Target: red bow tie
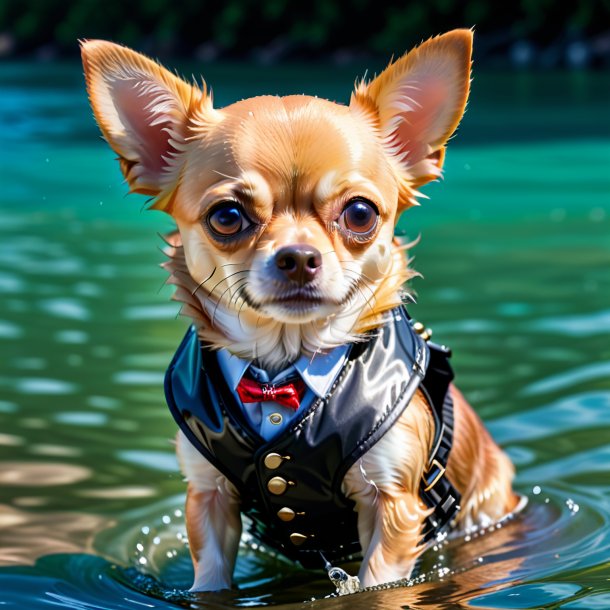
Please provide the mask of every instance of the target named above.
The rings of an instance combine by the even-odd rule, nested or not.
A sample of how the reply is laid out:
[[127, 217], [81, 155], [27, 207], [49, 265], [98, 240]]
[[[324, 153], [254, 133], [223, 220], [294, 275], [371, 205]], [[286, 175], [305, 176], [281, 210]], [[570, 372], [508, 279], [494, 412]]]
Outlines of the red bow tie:
[[236, 389], [243, 403], [249, 403], [267, 401], [272, 401], [297, 411], [301, 401], [306, 389], [305, 383], [300, 379], [294, 379], [292, 382], [281, 385], [265, 384], [261, 384], [253, 380], [242, 378]]

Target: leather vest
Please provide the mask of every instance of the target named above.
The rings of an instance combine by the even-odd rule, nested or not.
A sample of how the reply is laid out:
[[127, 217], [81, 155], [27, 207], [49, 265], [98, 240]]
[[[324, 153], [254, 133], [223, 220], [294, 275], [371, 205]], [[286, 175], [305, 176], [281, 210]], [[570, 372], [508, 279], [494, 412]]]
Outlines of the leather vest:
[[436, 432], [427, 470], [421, 482], [420, 495], [427, 506], [435, 508], [424, 524], [423, 543], [445, 530], [459, 508], [460, 496], [444, 475], [452, 440], [453, 406], [448, 388], [453, 375], [448, 362], [449, 350], [425, 341], [414, 331], [405, 308], [399, 307], [389, 313], [389, 321], [368, 335], [368, 341], [351, 344], [345, 364], [327, 395], [317, 399], [293, 419], [287, 429], [269, 441], [264, 440], [249, 424], [220, 370], [215, 353], [200, 342], [193, 326], [188, 330], [169, 367], [165, 379], [166, 400], [176, 421], [191, 443], [225, 476], [234, 484], [241, 496], [241, 509], [251, 520], [251, 532], [258, 540], [307, 567], [321, 567], [320, 551], [330, 562], [356, 558], [360, 553], [354, 503], [341, 492], [343, 478], [349, 468], [385, 434], [401, 415], [418, 388], [426, 395], [435, 421]]

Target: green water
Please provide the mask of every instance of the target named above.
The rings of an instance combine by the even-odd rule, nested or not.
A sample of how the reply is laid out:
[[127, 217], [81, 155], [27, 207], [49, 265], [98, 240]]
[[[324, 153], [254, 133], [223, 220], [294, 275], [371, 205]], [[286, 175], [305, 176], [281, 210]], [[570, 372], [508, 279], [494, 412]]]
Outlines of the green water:
[[[517, 466], [516, 488], [531, 499], [523, 514], [497, 531], [428, 552], [423, 565], [424, 582], [337, 599], [323, 599], [332, 589], [323, 574], [306, 573], [245, 544], [239, 556], [236, 592], [193, 598], [183, 592], [191, 576], [181, 511], [185, 490], [171, 447], [175, 427], [164, 403], [161, 384], [164, 370], [186, 327], [163, 284], [159, 233], [172, 227], [162, 214], [142, 212], [143, 198], [127, 197], [113, 155], [100, 140], [87, 106], [78, 65], [1, 64], [0, 71], [0, 606], [15, 608], [168, 608], [178, 606], [214, 608], [275, 604], [321, 608], [610, 608], [610, 114], [609, 74], [476, 74], [469, 112], [448, 153], [445, 180], [426, 189], [431, 199], [406, 215], [400, 227], [410, 238], [422, 234], [414, 265], [426, 278], [415, 282], [420, 302], [411, 312], [432, 327], [437, 338], [452, 347], [459, 384]], [[356, 71], [306, 68], [272, 69], [216, 66], [207, 73], [219, 105], [260, 92], [306, 92], [346, 101]]]

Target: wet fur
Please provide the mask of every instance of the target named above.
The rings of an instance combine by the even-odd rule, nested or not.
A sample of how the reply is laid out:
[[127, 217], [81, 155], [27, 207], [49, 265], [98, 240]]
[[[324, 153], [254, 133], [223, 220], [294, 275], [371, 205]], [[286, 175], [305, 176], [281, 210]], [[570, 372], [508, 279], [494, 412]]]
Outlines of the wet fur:
[[[392, 235], [400, 214], [417, 201], [419, 187], [441, 175], [446, 143], [459, 123], [468, 97], [472, 32], [459, 29], [428, 41], [395, 62], [370, 83], [359, 82], [347, 107], [307, 96], [261, 97], [243, 100], [221, 110], [214, 109], [207, 87], [191, 86], [152, 61], [128, 49], [102, 41], [83, 42], [83, 60], [90, 101], [102, 133], [116, 153], [131, 191], [153, 196], [153, 207], [171, 215], [179, 230], [168, 237], [166, 270], [184, 314], [192, 319], [202, 340], [215, 349], [225, 348], [270, 369], [280, 369], [303, 353], [315, 357], [316, 352], [365, 338], [365, 333], [383, 323], [384, 314], [402, 301], [405, 281], [413, 277], [405, 249]], [[423, 521], [428, 512], [419, 497], [419, 484], [426, 467], [433, 436], [433, 421], [424, 397], [418, 392], [393, 428], [347, 472], [342, 491], [356, 502], [360, 540], [364, 555], [359, 577], [365, 586], [407, 577], [424, 547], [418, 545]], [[216, 590], [229, 587], [241, 532], [240, 499], [236, 490], [179, 432], [176, 451], [188, 484], [186, 520], [195, 574], [193, 590]], [[455, 438], [447, 474], [463, 496], [458, 528], [498, 520], [517, 505], [511, 486], [513, 468], [458, 390], [452, 386], [455, 408]], [[317, 308], [287, 309], [273, 299], [282, 290], [270, 273], [270, 260], [281, 246], [298, 243], [314, 244], [323, 256], [322, 277], [314, 288], [321, 301]], [[220, 242], [206, 229], [205, 214], [217, 201], [238, 200], [256, 226], [238, 240]], [[377, 230], [363, 242], [351, 240], [337, 223], [340, 212], [353, 197], [367, 197], [380, 211]]]

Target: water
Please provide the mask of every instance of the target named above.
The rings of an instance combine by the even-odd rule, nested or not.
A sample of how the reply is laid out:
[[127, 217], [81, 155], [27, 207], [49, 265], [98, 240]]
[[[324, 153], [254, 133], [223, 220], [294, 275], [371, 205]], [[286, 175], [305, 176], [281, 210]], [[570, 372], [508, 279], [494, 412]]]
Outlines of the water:
[[[343, 598], [325, 599], [333, 590], [324, 573], [311, 574], [246, 543], [240, 552], [236, 591], [200, 597], [185, 594], [191, 576], [182, 515], [184, 488], [170, 441], [176, 430], [162, 398], [162, 374], [186, 326], [163, 283], [159, 233], [172, 227], [160, 213], [143, 213], [143, 198], [127, 197], [112, 154], [100, 141], [86, 104], [78, 65], [40, 66], [25, 63], [0, 65], [0, 168], [2, 189], [0, 215], [0, 606], [19, 608], [220, 608], [263, 605], [322, 608], [610, 608], [610, 340], [610, 124], [607, 113], [610, 85], [609, 74], [476, 74], [470, 111], [448, 153], [445, 181], [426, 189], [431, 200], [406, 215], [400, 229], [410, 237], [422, 236], [414, 265], [426, 278], [415, 282], [420, 302], [411, 312], [433, 328], [436, 337], [452, 346], [459, 384], [517, 466], [516, 489], [530, 498], [522, 514], [496, 530], [457, 539], [426, 554], [418, 581]], [[264, 69], [230, 66], [208, 71], [218, 104], [263, 91], [304, 91], [345, 101], [356, 72], [314, 68]]]

